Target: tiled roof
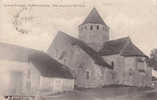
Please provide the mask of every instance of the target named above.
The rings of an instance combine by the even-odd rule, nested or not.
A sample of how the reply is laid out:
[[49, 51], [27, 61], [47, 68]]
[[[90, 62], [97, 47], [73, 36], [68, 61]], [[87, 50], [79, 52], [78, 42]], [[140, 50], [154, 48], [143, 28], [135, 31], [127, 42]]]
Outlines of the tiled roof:
[[87, 17], [82, 24], [82, 25], [85, 24], [91, 23], [94, 24], [99, 24], [106, 25], [101, 17], [96, 9], [97, 8], [93, 8]]
[[30, 62], [38, 69], [42, 76], [47, 77], [52, 77], [65, 78], [72, 79], [73, 77], [71, 73], [69, 68], [63, 65], [51, 57], [47, 54], [43, 52], [37, 52], [29, 56], [29, 62]]
[[108, 55], [121, 54], [119, 55], [126, 56], [145, 56], [145, 54], [132, 43], [129, 37], [124, 37], [126, 38], [122, 38], [115, 40], [111, 40], [104, 43], [103, 48], [99, 51], [99, 55], [103, 56]]

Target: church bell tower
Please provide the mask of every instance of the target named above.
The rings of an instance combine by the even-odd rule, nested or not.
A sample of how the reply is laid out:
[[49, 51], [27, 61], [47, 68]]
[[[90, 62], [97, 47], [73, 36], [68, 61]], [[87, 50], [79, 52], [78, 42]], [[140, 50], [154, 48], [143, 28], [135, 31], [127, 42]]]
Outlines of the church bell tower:
[[92, 10], [84, 21], [80, 26], [79, 24], [79, 39], [83, 41], [89, 45], [87, 46], [89, 46], [95, 50], [98, 51], [102, 48], [104, 42], [108, 41], [109, 39], [109, 28], [105, 23], [101, 17], [96, 9], [97, 8], [93, 8]]

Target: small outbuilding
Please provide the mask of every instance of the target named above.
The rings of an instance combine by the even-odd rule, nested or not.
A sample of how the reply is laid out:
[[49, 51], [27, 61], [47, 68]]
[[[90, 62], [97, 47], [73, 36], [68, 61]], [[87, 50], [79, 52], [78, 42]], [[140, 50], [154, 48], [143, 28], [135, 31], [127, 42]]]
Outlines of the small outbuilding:
[[[37, 85], [38, 84], [40, 86], [34, 86], [39, 88], [39, 93], [42, 94], [54, 94], [63, 92], [68, 91], [72, 91], [74, 87], [74, 81], [73, 77], [69, 68], [62, 64], [58, 62], [54, 59], [47, 55], [46, 53], [42, 52], [36, 52], [29, 57], [29, 61], [32, 66], [31, 73], [32, 71], [31, 77], [32, 77], [31, 81], [32, 83]], [[39, 74], [37, 73], [38, 71], [39, 73]], [[36, 90], [38, 90], [37, 88]], [[37, 80], [38, 79], [40, 80]]]

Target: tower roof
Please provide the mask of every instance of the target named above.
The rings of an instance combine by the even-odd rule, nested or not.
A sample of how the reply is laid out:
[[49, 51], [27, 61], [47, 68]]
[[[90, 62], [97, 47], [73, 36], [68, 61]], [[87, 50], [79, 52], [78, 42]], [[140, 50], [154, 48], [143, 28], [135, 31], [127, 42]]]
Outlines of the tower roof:
[[96, 9], [97, 8], [93, 8], [87, 17], [82, 24], [82, 25], [85, 24], [91, 23], [94, 24], [99, 24], [106, 25], [101, 17]]

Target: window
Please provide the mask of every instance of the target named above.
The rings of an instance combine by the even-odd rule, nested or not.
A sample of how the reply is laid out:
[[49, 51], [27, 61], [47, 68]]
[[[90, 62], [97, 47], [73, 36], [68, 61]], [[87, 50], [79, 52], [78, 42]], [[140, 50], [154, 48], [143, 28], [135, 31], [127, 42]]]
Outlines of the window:
[[129, 69], [129, 76], [132, 76], [133, 74], [133, 70], [131, 69]]
[[136, 62], [137, 66], [136, 64], [138, 72], [143, 73], [145, 73], [146, 66], [144, 62], [144, 59], [140, 58], [138, 58], [136, 59], [137, 63]]
[[93, 26], [91, 24], [90, 29], [91, 30], [93, 30]]
[[86, 79], [89, 79], [89, 71], [87, 71], [86, 74]]
[[116, 79], [116, 73], [112, 71], [111, 73], [113, 81], [114, 80]]
[[111, 64], [113, 68], [114, 66], [114, 62], [112, 60]]
[[99, 25], [97, 25], [97, 30], [99, 30]]
[[141, 72], [145, 73], [145, 70], [143, 69], [138, 69], [139, 72]]

